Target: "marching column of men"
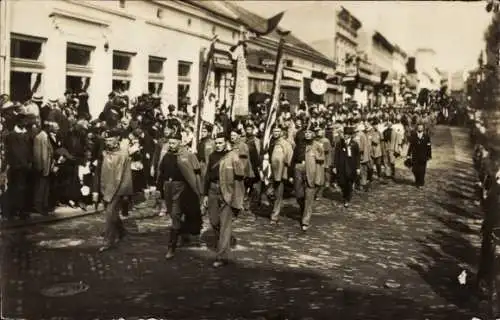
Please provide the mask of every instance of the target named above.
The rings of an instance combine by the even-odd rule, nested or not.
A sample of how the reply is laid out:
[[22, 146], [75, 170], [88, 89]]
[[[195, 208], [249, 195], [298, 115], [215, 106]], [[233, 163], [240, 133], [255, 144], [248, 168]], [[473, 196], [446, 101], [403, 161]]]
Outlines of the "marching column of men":
[[[217, 239], [217, 248], [214, 267], [225, 266], [230, 259], [231, 248], [237, 243], [232, 231], [233, 218], [250, 209], [250, 194], [254, 193], [262, 206], [269, 200], [273, 200], [270, 221], [274, 226], [279, 222], [286, 187], [290, 186], [299, 206], [301, 230], [306, 232], [312, 224], [314, 202], [333, 183], [340, 187], [345, 207], [349, 206], [355, 187], [367, 192], [376, 172], [379, 178], [395, 178], [395, 161], [402, 153], [406, 129], [400, 118], [356, 113], [352, 115], [338, 114], [326, 122], [314, 107], [309, 114], [296, 115], [280, 114], [274, 127], [268, 153], [271, 171], [269, 186], [258, 176], [262, 173], [261, 142], [256, 133], [259, 121], [237, 122], [214, 134], [212, 125], [203, 126], [196, 154], [188, 150], [181, 132], [180, 120], [168, 122], [162, 135], [153, 136], [137, 123], [143, 116], [138, 113], [136, 120], [116, 117], [125, 107], [111, 96], [102, 117], [107, 118], [100, 130], [91, 132], [85, 119], [76, 119], [66, 116], [56, 102], [42, 108], [43, 122], [35, 116], [33, 121], [23, 116], [5, 138], [9, 185], [9, 204], [6, 212], [10, 215], [22, 215], [27, 208], [20, 199], [25, 199], [25, 191], [29, 186], [26, 176], [33, 175], [34, 187], [32, 205], [38, 212], [45, 215], [52, 211], [57, 203], [50, 191], [56, 183], [67, 183], [58, 190], [71, 190], [63, 200], [71, 204], [76, 198], [85, 203], [102, 201], [105, 206], [105, 226], [103, 251], [113, 248], [127, 234], [120, 216], [127, 216], [138, 188], [153, 184], [160, 191], [162, 211], [170, 215], [172, 222], [166, 258], [170, 259], [175, 256], [179, 243], [199, 245], [203, 213], [207, 213]], [[416, 133], [410, 136], [408, 156], [412, 161], [417, 186], [423, 186], [426, 163], [431, 158], [430, 139], [419, 124]], [[77, 192], [81, 198], [70, 195]], [[88, 144], [87, 149], [80, 148], [84, 144]]]

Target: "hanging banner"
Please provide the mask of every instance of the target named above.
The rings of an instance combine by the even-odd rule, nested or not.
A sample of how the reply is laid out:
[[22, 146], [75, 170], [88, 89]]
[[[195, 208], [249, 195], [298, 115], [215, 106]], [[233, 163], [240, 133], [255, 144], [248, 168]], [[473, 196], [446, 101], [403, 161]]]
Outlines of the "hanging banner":
[[249, 72], [248, 72], [245, 54], [245, 48], [243, 42], [239, 43], [233, 51], [233, 59], [236, 60], [236, 70], [234, 92], [232, 106], [231, 118], [234, 119], [239, 116], [246, 116], [249, 114], [248, 105], [249, 107], [248, 98], [248, 84]]
[[278, 48], [276, 59], [275, 72], [274, 70], [271, 102], [264, 129], [264, 135], [263, 135], [261, 152], [262, 164], [261, 179], [267, 186], [271, 178], [271, 165], [270, 160], [269, 147], [271, 140], [271, 132], [277, 117], [279, 102], [280, 86], [283, 74], [283, 64], [282, 60], [285, 41], [283, 37], [281, 37]]
[[206, 85], [207, 85], [206, 91], [203, 98], [203, 107], [201, 111], [201, 118], [202, 120], [211, 124], [214, 124], [215, 120], [216, 107], [215, 104], [216, 100], [215, 89], [215, 74], [211, 70], [207, 76], [208, 77]]

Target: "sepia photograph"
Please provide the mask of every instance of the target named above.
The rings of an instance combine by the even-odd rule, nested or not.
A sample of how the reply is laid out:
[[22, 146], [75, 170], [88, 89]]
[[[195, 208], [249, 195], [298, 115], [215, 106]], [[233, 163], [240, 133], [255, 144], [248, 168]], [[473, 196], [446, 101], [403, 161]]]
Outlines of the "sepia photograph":
[[500, 320], [496, 243], [500, 244], [500, 0], [466, 1], [424, 1], [76, 0], [0, 0], [0, 315], [1, 319], [61, 320]]

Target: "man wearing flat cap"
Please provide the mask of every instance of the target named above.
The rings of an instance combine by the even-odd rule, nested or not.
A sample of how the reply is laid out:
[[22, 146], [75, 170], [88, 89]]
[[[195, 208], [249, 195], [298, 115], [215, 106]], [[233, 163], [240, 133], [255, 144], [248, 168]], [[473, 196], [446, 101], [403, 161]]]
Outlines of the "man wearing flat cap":
[[310, 222], [312, 214], [312, 207], [315, 197], [317, 188], [324, 184], [324, 167], [325, 157], [323, 148], [321, 144], [314, 140], [314, 133], [309, 123], [304, 130], [304, 142], [295, 147], [292, 159], [292, 172], [294, 172], [294, 185], [295, 193], [300, 209], [302, 217], [301, 222], [301, 228], [304, 232], [308, 230], [310, 226]]
[[172, 227], [170, 231], [169, 246], [166, 256], [167, 260], [173, 258], [176, 250], [179, 237], [182, 237], [184, 242], [191, 242], [192, 237], [199, 237], [202, 225], [200, 207], [200, 197], [202, 192], [201, 177], [201, 169], [197, 157], [185, 147], [181, 146], [182, 138], [180, 131], [176, 129], [168, 138], [168, 151], [162, 158], [159, 166], [158, 179], [158, 188], [162, 188], [167, 210], [171, 217], [172, 221]]
[[278, 222], [283, 204], [284, 183], [289, 179], [290, 172], [289, 172], [291, 165], [293, 154], [293, 149], [291, 144], [285, 137], [284, 128], [276, 124], [273, 129], [271, 142], [269, 148], [270, 160], [272, 172], [274, 195], [274, 203], [271, 215], [271, 224], [275, 224]]
[[210, 155], [205, 178], [202, 206], [203, 210], [207, 210], [212, 227], [215, 232], [217, 244], [216, 257], [213, 266], [217, 268], [226, 265], [229, 261], [232, 242], [237, 241], [232, 235], [232, 226], [233, 216], [237, 216], [243, 209], [244, 205], [245, 189], [244, 181], [246, 177], [245, 163], [241, 159], [239, 149], [228, 149], [228, 141], [225, 133], [221, 132], [216, 135], [215, 142], [215, 151]]
[[360, 164], [361, 156], [359, 146], [354, 140], [353, 136], [355, 132], [353, 127], [345, 127], [343, 137], [339, 143], [335, 146], [335, 155], [333, 165], [333, 172], [336, 176], [338, 184], [341, 189], [345, 207], [348, 207], [352, 197], [353, 185], [360, 173], [361, 162]]
[[319, 187], [317, 191], [316, 198], [323, 197], [324, 190], [330, 188], [331, 178], [331, 166], [333, 158], [333, 154], [331, 141], [325, 136], [325, 130], [322, 126], [318, 126], [314, 129], [315, 131], [316, 141], [322, 145], [325, 155], [324, 170], [325, 168], [325, 180], [323, 185]]
[[94, 186], [92, 197], [94, 202], [97, 202], [100, 194], [105, 206], [105, 218], [104, 245], [98, 250], [102, 252], [115, 246], [125, 235], [125, 229], [119, 213], [120, 209], [125, 216], [129, 213], [123, 211], [128, 209], [128, 199], [133, 193], [131, 164], [131, 160], [128, 151], [120, 146], [122, 131], [116, 130], [108, 130], [104, 135], [105, 143], [104, 150], [99, 158], [96, 173], [97, 181]]

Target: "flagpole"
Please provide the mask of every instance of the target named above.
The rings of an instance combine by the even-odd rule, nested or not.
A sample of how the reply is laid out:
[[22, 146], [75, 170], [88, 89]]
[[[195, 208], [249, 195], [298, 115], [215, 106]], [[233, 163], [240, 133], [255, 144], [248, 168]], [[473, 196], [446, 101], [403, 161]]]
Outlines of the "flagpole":
[[283, 63], [282, 63], [285, 40], [284, 36], [286, 36], [290, 32], [285, 32], [280, 34], [280, 39], [277, 52], [274, 72], [273, 77], [273, 85], [271, 93], [271, 100], [265, 125], [260, 157], [262, 162], [261, 175], [261, 178], [266, 186], [268, 184], [271, 173], [270, 161], [269, 148], [271, 137], [271, 131], [273, 126], [277, 119], [277, 115], [279, 107], [279, 99], [280, 87], [283, 70]]
[[209, 49], [208, 47], [207, 61], [204, 61], [204, 57], [200, 56], [201, 61], [200, 65], [203, 72], [201, 84], [199, 90], [198, 105], [196, 113], [195, 128], [194, 137], [192, 147], [193, 152], [197, 152], [197, 147], [200, 139], [202, 120], [202, 113], [204, 105], [205, 98], [208, 91], [209, 82], [211, 73], [213, 68], [213, 53], [215, 44], [218, 39], [218, 35], [216, 35], [211, 39]]

